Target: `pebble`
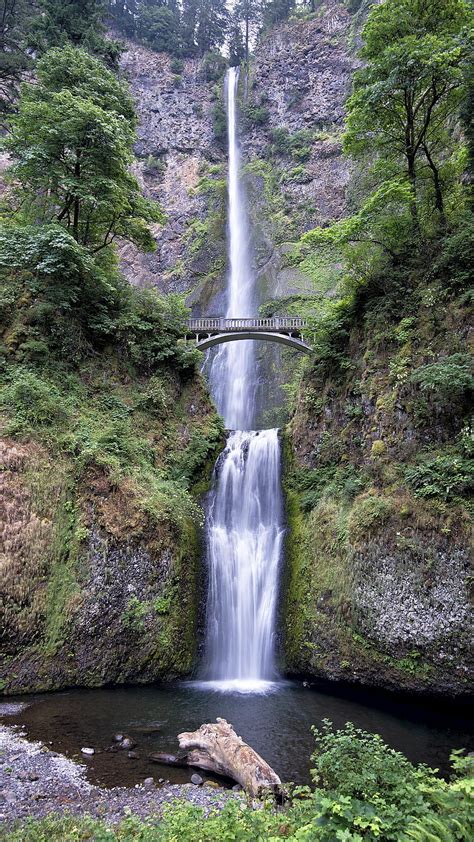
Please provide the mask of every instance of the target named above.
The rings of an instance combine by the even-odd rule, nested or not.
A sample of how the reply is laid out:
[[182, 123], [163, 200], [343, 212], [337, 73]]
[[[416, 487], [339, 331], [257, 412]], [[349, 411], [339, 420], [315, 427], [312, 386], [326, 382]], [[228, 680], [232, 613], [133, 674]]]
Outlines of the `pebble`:
[[81, 749], [81, 753], [85, 755], [90, 756], [95, 754], [95, 749], [91, 747], [82, 747]]
[[148, 777], [144, 779], [143, 784], [143, 785], [145, 789], [149, 789], [153, 788], [155, 784], [154, 779], [153, 777]]
[[198, 774], [194, 773], [191, 777], [191, 783], [195, 785], [196, 786], [201, 786], [203, 783], [203, 778]]
[[227, 790], [186, 784], [180, 785], [161, 779], [159, 786], [143, 781], [135, 787], [120, 787], [106, 788], [93, 785], [86, 778], [86, 766], [55, 752], [43, 751], [41, 742], [30, 742], [24, 739], [24, 731], [20, 732], [12, 727], [0, 725], [0, 789], [4, 800], [0, 799], [0, 827], [8, 827], [18, 820], [23, 820], [27, 817], [41, 818], [51, 813], [81, 815], [87, 814], [104, 819], [112, 825], [122, 820], [125, 808], [129, 807], [133, 814], [143, 819], [160, 813], [162, 806], [177, 799], [203, 808], [206, 813], [222, 808], [228, 800], [239, 797]]

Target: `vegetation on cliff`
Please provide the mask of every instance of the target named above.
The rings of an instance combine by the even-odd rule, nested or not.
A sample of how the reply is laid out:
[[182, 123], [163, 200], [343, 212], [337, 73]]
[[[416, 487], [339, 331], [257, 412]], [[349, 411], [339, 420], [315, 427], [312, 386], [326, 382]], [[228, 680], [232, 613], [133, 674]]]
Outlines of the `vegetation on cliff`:
[[313, 325], [314, 358], [303, 375], [289, 432], [287, 481], [290, 519], [289, 551], [293, 561], [286, 616], [289, 662], [294, 669], [390, 686], [463, 693], [468, 686], [469, 612], [469, 533], [468, 500], [472, 479], [472, 433], [468, 412], [474, 381], [467, 343], [470, 317], [468, 284], [474, 239], [466, 170], [469, 132], [464, 131], [468, 90], [468, 6], [462, 2], [430, 4], [389, 0], [371, 11], [364, 31], [363, 68], [355, 74], [354, 91], [349, 100], [345, 149], [359, 164], [352, 191], [355, 212], [333, 225], [308, 232], [300, 241], [301, 256], [338, 252], [344, 267], [336, 298], [314, 304], [307, 298], [301, 303]]
[[[161, 297], [153, 289], [132, 289], [119, 274], [113, 240], [126, 237], [145, 249], [155, 246], [147, 223], [163, 219], [158, 206], [143, 198], [129, 169], [135, 124], [133, 104], [125, 86], [94, 57], [70, 45], [50, 50], [37, 64], [38, 83], [24, 86], [6, 143], [14, 157], [0, 231], [2, 416], [4, 478], [13, 503], [6, 502], [4, 535], [10, 558], [3, 571], [4, 655], [2, 686], [11, 691], [156, 677], [180, 673], [192, 668], [197, 595], [198, 532], [202, 517], [192, 489], [206, 471], [207, 460], [221, 441], [222, 428], [195, 367], [199, 356], [181, 341], [187, 311], [179, 296]], [[134, 579], [127, 587], [128, 571], [133, 565]], [[89, 638], [96, 633], [95, 656]]]

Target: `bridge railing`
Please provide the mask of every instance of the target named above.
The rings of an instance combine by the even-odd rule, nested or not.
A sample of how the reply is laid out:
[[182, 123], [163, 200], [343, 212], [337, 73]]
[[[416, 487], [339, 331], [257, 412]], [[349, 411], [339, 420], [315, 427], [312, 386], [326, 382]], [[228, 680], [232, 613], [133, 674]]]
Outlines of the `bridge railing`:
[[237, 331], [246, 330], [282, 331], [301, 330], [306, 326], [306, 320], [296, 317], [249, 318], [218, 318], [205, 318], [189, 319], [187, 322], [188, 331], [193, 332]]

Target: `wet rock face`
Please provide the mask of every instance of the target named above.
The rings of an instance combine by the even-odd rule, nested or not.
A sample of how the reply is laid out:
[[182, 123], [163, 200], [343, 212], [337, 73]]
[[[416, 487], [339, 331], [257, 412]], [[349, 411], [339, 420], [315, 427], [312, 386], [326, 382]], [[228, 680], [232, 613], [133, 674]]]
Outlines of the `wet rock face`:
[[[434, 659], [444, 661], [462, 653], [468, 655], [469, 644], [472, 640], [472, 613], [469, 603], [468, 585], [469, 579], [469, 558], [467, 552], [455, 547], [433, 547], [429, 564], [421, 564], [407, 553], [390, 552], [380, 543], [372, 542], [363, 552], [356, 555], [353, 562], [356, 579], [354, 590], [353, 609], [358, 618], [358, 624], [362, 631], [385, 647], [408, 646], [416, 645], [430, 650]], [[443, 645], [448, 646], [449, 653], [443, 651]]]
[[130, 82], [139, 117], [136, 172], [146, 194], [160, 203], [167, 216], [165, 226], [157, 226], [154, 231], [157, 244], [156, 252], [144, 256], [131, 244], [122, 244], [120, 251], [123, 270], [130, 282], [139, 285], [152, 283], [166, 291], [185, 291], [197, 280], [192, 271], [182, 274], [179, 262], [191, 257], [191, 244], [186, 235], [188, 226], [193, 219], [206, 217], [206, 201], [195, 192], [206, 164], [220, 162], [222, 153], [215, 141], [212, 125], [212, 86], [203, 77], [198, 60], [185, 60], [180, 75], [173, 73], [171, 58], [165, 54], [159, 54], [127, 41], [127, 49], [122, 60], [122, 68]]
[[[288, 22], [266, 34], [256, 47], [249, 78], [241, 80], [241, 140], [244, 166], [263, 161], [275, 183], [269, 189], [255, 170], [245, 173], [259, 291], [259, 303], [311, 287], [311, 281], [285, 266], [284, 240], [296, 240], [303, 231], [341, 217], [345, 211], [349, 170], [342, 156], [340, 136], [343, 124], [344, 105], [355, 60], [351, 44], [352, 19], [341, 0], [327, 0], [318, 17], [309, 21]], [[155, 226], [157, 251], [143, 256], [130, 244], [121, 244], [122, 267], [128, 279], [135, 284], [152, 283], [164, 291], [190, 292], [190, 303], [196, 315], [214, 314], [221, 311], [226, 259], [225, 196], [221, 200], [221, 220], [219, 225], [209, 223], [216, 211], [212, 198], [198, 186], [203, 176], [225, 180], [226, 155], [214, 136], [213, 111], [223, 94], [223, 81], [206, 82], [199, 60], [184, 60], [179, 77], [173, 71], [171, 58], [129, 42], [121, 63], [133, 89], [139, 118], [136, 173], [146, 194], [159, 201], [168, 218], [163, 226]], [[285, 128], [292, 136], [303, 129], [312, 132], [304, 158], [272, 149], [272, 131]], [[254, 108], [264, 108], [266, 119], [257, 123], [249, 116]], [[197, 237], [196, 221], [204, 225], [202, 238]], [[283, 207], [286, 215], [282, 224], [279, 212]]]
[[[342, 157], [340, 137], [343, 125], [345, 99], [350, 91], [351, 77], [356, 61], [350, 47], [350, 33], [351, 17], [340, 1], [326, 2], [319, 17], [311, 21], [289, 22], [270, 32], [262, 41], [257, 50], [252, 70], [250, 100], [266, 109], [269, 120], [263, 125], [246, 131], [242, 141], [247, 158], [267, 158], [273, 130], [284, 128], [292, 135], [301, 130], [310, 130], [314, 135], [309, 145], [309, 156], [304, 162], [303, 171], [281, 188], [288, 202], [301, 207], [305, 202], [312, 204], [306, 213], [303, 227], [307, 228], [342, 217], [346, 208], [345, 192], [349, 178], [348, 166]], [[284, 169], [294, 168], [298, 161], [289, 162], [288, 157], [280, 156], [278, 161]]]

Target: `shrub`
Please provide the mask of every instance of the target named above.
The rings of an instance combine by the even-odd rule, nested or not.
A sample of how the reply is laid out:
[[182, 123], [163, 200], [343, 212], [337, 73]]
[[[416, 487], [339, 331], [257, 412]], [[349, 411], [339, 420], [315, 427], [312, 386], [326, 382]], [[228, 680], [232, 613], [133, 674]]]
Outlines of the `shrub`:
[[217, 102], [214, 106], [212, 112], [212, 122], [214, 135], [219, 144], [223, 146], [225, 143], [227, 132], [227, 119], [225, 110], [221, 102]]
[[363, 491], [368, 479], [354, 466], [327, 465], [312, 469], [301, 469], [296, 472], [291, 484], [298, 493], [301, 507], [305, 512], [313, 509], [322, 498], [332, 496], [340, 497], [343, 501], [348, 502]]
[[270, 115], [268, 108], [263, 105], [257, 105], [254, 103], [246, 103], [241, 107], [242, 115], [248, 126], [260, 126], [264, 125], [269, 121]]
[[213, 842], [217, 840], [239, 842], [286, 839], [302, 842], [383, 842], [415, 840], [422, 842], [453, 842], [472, 839], [472, 759], [453, 752], [452, 760], [456, 777], [449, 783], [437, 777], [434, 771], [422, 765], [414, 766], [400, 753], [386, 746], [380, 737], [357, 729], [349, 723], [342, 730], [334, 731], [330, 723], [326, 721], [321, 729], [314, 729], [317, 750], [313, 758], [314, 765], [313, 776], [318, 788], [296, 787], [284, 807], [279, 809], [269, 800], [256, 809], [241, 797], [229, 799], [222, 808], [204, 813], [204, 809], [182, 801], [166, 805], [160, 818], [154, 817], [144, 821], [129, 814], [119, 825], [107, 828], [104, 823], [90, 817], [48, 817], [39, 821], [28, 820], [19, 824], [9, 835], [10, 842], [79, 842], [83, 839], [152, 842]]
[[65, 422], [67, 413], [62, 396], [56, 387], [33, 372], [28, 370], [16, 369], [13, 382], [4, 387], [0, 399], [0, 406], [7, 410], [11, 418], [10, 430], [23, 433], [28, 431], [32, 425], [43, 427]]
[[367, 494], [357, 499], [350, 514], [348, 523], [350, 539], [356, 541], [365, 538], [385, 524], [389, 517], [392, 507], [391, 502], [385, 498], [374, 494]]
[[446, 501], [454, 500], [459, 497], [467, 497], [473, 487], [474, 467], [474, 459], [467, 456], [459, 449], [453, 448], [447, 452], [431, 455], [427, 454], [423, 456], [418, 464], [410, 466], [405, 469], [405, 479], [412, 488], [417, 496], [428, 498], [434, 498], [438, 497]]
[[227, 62], [220, 52], [209, 52], [204, 55], [201, 64], [201, 71], [204, 78], [207, 82], [217, 82], [221, 79], [225, 72], [227, 67]]
[[457, 353], [440, 359], [434, 363], [421, 366], [412, 373], [409, 379], [411, 383], [417, 384], [422, 391], [437, 394], [446, 402], [462, 398], [474, 389], [473, 361], [469, 354]]
[[119, 340], [138, 369], [151, 373], [159, 363], [173, 358], [178, 361], [185, 358], [178, 349], [177, 341], [183, 334], [187, 311], [180, 297], [175, 295], [163, 297], [154, 289], [134, 290], [129, 301], [129, 306], [121, 315], [118, 321], [118, 336]]

